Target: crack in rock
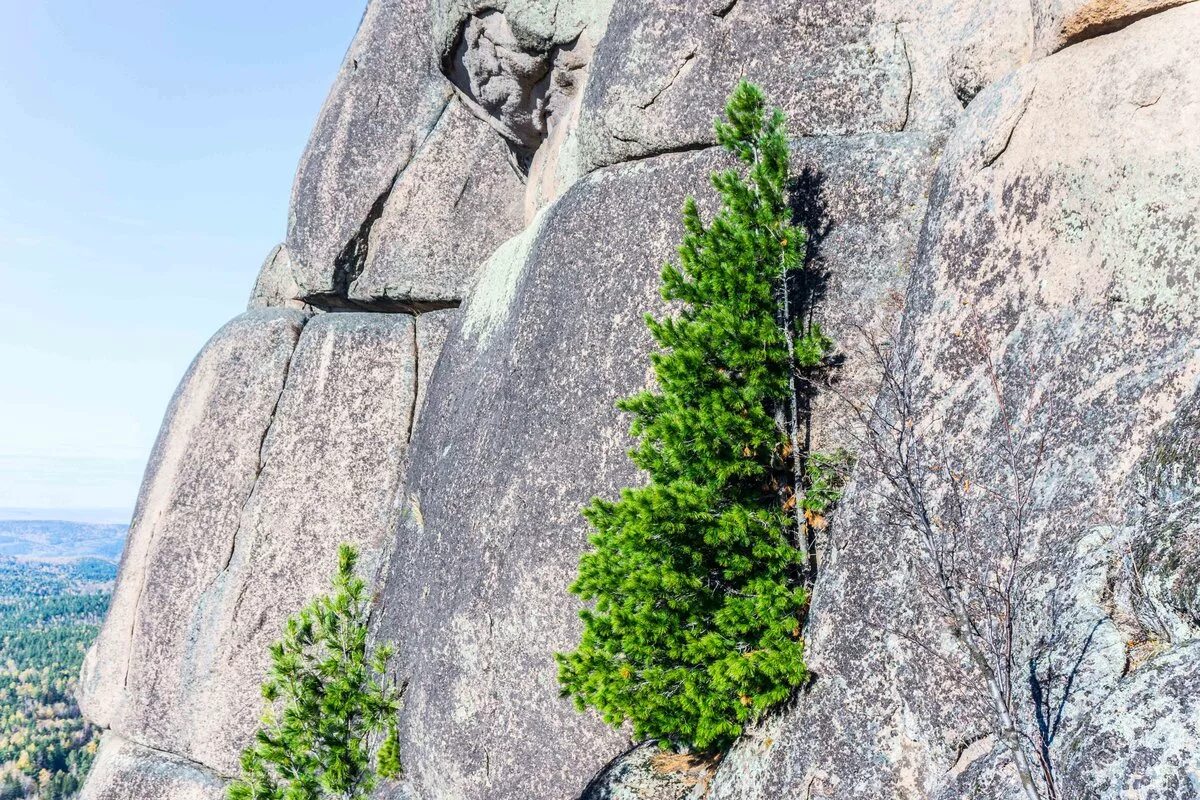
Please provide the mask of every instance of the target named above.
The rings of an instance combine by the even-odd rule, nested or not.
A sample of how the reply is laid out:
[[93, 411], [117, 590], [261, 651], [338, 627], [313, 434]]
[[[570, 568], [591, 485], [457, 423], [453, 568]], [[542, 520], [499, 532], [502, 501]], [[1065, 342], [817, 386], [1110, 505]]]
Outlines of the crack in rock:
[[680, 63], [669, 77], [665, 84], [660, 88], [646, 101], [639, 106], [643, 110], [647, 109], [657, 101], [661, 95], [671, 88], [684, 73], [690, 69], [697, 54], [697, 49], [694, 45], [689, 52], [685, 55]]

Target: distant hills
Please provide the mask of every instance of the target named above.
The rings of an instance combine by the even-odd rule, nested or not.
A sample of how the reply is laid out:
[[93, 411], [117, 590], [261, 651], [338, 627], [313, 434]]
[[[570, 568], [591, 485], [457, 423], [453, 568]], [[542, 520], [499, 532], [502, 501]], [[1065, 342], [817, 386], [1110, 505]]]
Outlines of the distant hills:
[[38, 520], [15, 519], [0, 521], [0, 556], [27, 560], [52, 561], [92, 558], [115, 562], [119, 560], [128, 530], [128, 525], [91, 523], [57, 520]]

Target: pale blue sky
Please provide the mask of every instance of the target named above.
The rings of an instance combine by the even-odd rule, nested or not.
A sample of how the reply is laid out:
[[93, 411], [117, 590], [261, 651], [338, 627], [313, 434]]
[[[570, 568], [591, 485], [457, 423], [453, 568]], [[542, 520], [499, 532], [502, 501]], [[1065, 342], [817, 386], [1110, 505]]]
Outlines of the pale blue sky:
[[362, 13], [362, 0], [104, 0], [0, 0], [0, 376], [0, 508], [132, 508], [141, 471], [170, 395], [193, 355], [219, 326], [243, 309], [258, 266], [271, 247], [283, 237], [294, 166]]

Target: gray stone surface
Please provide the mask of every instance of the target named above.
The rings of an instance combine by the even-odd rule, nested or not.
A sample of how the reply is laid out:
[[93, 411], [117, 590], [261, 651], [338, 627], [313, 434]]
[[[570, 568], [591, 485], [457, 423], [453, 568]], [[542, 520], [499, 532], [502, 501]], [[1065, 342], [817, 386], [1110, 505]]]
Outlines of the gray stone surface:
[[578, 800], [683, 800], [694, 792], [701, 792], [711, 773], [706, 764], [689, 761], [669, 752], [664, 752], [656, 744], [642, 744], [614, 759], [586, 788]]
[[[577, 636], [576, 604], [565, 591], [587, 538], [579, 509], [592, 494], [612, 495], [638, 477], [625, 455], [627, 423], [613, 408], [613, 399], [645, 385], [649, 341], [641, 315], [660, 306], [657, 278], [662, 261], [672, 256], [682, 234], [680, 212], [685, 194], [696, 191], [707, 209], [714, 205], [707, 174], [728, 162], [715, 150], [602, 170], [576, 185], [538, 217], [527, 233], [504, 245], [488, 263], [438, 366], [414, 445], [408, 483], [408, 514], [396, 547], [379, 622], [380, 635], [397, 638], [411, 684], [403, 717], [406, 761], [414, 795], [425, 798], [575, 797], [604, 763], [622, 751], [624, 739], [558, 697], [552, 653], [570, 646]], [[804, 195], [809, 213], [819, 214], [827, 247], [819, 262], [838, 274], [829, 298], [862, 300], [863, 325], [875, 324], [874, 299], [903, 285], [916, 233], [931, 154], [925, 137], [910, 135], [797, 145], [796, 171], [812, 170]], [[865, 234], [870, 225], [883, 232], [875, 240]]]
[[[268, 662], [267, 646], [281, 634], [283, 619], [326, 588], [340, 542], [351, 542], [363, 550], [363, 570], [370, 576], [398, 518], [397, 496], [416, 399], [416, 327], [410, 315], [320, 314], [306, 325], [293, 353], [294, 328], [275, 360], [270, 391], [244, 396], [253, 383], [237, 364], [248, 361], [261, 371], [271, 363], [241, 343], [206, 350], [180, 392], [186, 403], [169, 417], [159, 448], [185, 465], [181, 474], [151, 469], [138, 519], [130, 546], [107, 625], [85, 668], [85, 710], [127, 739], [174, 753], [230, 775], [236, 771], [238, 751], [248, 742], [262, 710], [259, 687]], [[254, 423], [239, 428], [234, 425], [243, 414]], [[235, 462], [222, 454], [228, 449], [242, 457]], [[180, 432], [179, 416], [193, 426]], [[211, 373], [216, 387], [200, 382]]]
[[[943, 444], [978, 486], [1003, 486], [1007, 418], [1030, 486], [1033, 530], [1014, 638], [1018, 665], [1036, 667], [1045, 714], [1062, 709], [1048, 753], [1063, 797], [1187, 797], [1193, 794], [1200, 723], [1194, 704], [1175, 700], [1195, 693], [1194, 628], [1136, 658], [1155, 622], [1133, 598], [1124, 564], [1164, 502], [1136, 490], [1159, 451], [1159, 433], [1176, 423], [1200, 385], [1200, 245], [1191, 234], [1200, 218], [1200, 66], [1192, 56], [1200, 25], [1200, 5], [1164, 13], [1036, 63], [977, 97], [949, 145], [937, 177], [905, 314], [905, 343], [927, 438]], [[816, 683], [790, 709], [747, 738], [723, 764], [711, 798], [768, 798], [808, 792], [814, 797], [1017, 797], [1013, 769], [993, 736], [982, 688], [929, 598], [922, 557], [865, 473], [839, 513], [815, 595], [808, 636]], [[966, 507], [971, 566], [997, 564], [1004, 531], [986, 493]], [[1038, 735], [1037, 703], [1024, 674], [1013, 682], [1018, 723], [1025, 734]], [[1047, 466], [1033, 474], [1037, 451]]]
[[[223, 327], [196, 357], [171, 402], [149, 462], [123, 556], [119, 577], [104, 628], [85, 661], [79, 699], [85, 714], [95, 723], [125, 731], [132, 650], [154, 644], [144, 627], [143, 598], [147, 591], [194, 593], [195, 573], [219, 562], [221, 545], [237, 531], [241, 509], [256, 481], [263, 435], [271, 421], [305, 317], [298, 311], [269, 310], [248, 312]], [[168, 555], [161, 572], [151, 566]], [[164, 716], [170, 713], [170, 706], [155, 711]]]
[[785, 110], [793, 135], [836, 136], [904, 131], [938, 132], [952, 128], [966, 103], [984, 87], [1029, 60], [1032, 49], [1030, 4], [1024, 0], [890, 0], [827, 2], [747, 0], [694, 2], [617, 0], [606, 37], [598, 47], [585, 97], [580, 132], [582, 159], [587, 168], [714, 143], [712, 123], [735, 83], [743, 77], [762, 86], [772, 103]]
[[1032, 7], [1034, 16], [1036, 44], [1039, 54], [1048, 54], [1074, 43], [1115, 31], [1137, 20], [1192, 1], [1188, 0], [1033, 0]]
[[80, 800], [222, 800], [225, 796], [225, 781], [204, 768], [162, 752], [148, 749], [126, 741], [111, 733], [106, 733], [103, 738], [85, 786], [79, 796]]
[[[823, 541], [807, 638], [815, 683], [740, 741], [710, 784], [655, 769], [651, 755], [558, 698], [552, 654], [577, 640], [576, 602], [565, 592], [587, 538], [579, 506], [639, 479], [626, 458], [626, 423], [611, 402], [649, 381], [642, 312], [659, 309], [658, 270], [679, 242], [682, 196], [696, 191], [710, 213], [709, 170], [728, 164], [712, 145], [712, 123], [738, 77], [759, 82], [792, 123], [798, 216], [814, 230], [814, 266], [829, 276], [818, 315], [847, 360], [815, 409], [814, 445], [827, 449], [862, 437], [839, 399], [873, 398], [879, 374], [866, 345], [894, 335], [912, 367], [928, 436], [946, 445], [984, 488], [1003, 484], [1004, 406], [1026, 453], [1043, 446], [1047, 468], [1031, 479], [1035, 528], [1013, 640], [1021, 670], [1034, 663], [1042, 716], [1024, 673], [1014, 682], [1019, 727], [1034, 738], [1049, 715], [1057, 720], [1048, 753], [1062, 800], [1188, 799], [1200, 795], [1200, 488], [1200, 239], [1200, 5], [1160, 0], [372, 0], [298, 168], [286, 241], [264, 263], [249, 304], [199, 355], [173, 400], [149, 466], [110, 615], [83, 671], [82, 707], [108, 730], [85, 799], [215, 800], [259, 714], [258, 682], [283, 617], [324, 588], [337, 541], [357, 541], [386, 576], [376, 633], [398, 641], [410, 695], [402, 718], [407, 776], [394, 800], [769, 800], [785, 798], [996, 800], [1018, 796], [1011, 758], [993, 732], [979, 683], [929, 593], [928, 572], [869, 469], [863, 468]], [[981, 571], [997, 563], [1003, 503], [988, 498], [968, 507], [966, 563]], [[305, 315], [314, 306], [426, 313]]]
[[876, 394], [878, 376], [863, 354], [869, 340], [894, 327], [916, 253], [917, 240], [928, 199], [928, 191], [940, 146], [937, 137], [911, 133], [806, 140], [792, 148], [793, 199], [799, 221], [809, 230], [809, 269], [819, 277], [817, 305], [813, 317], [836, 343], [845, 363], [836, 372], [837, 391], [817, 395], [813, 411], [812, 444], [815, 449], [828, 451], [850, 446], [861, 431], [839, 409], [842, 397], [865, 398]]
[[1200, 691], [1200, 638], [1195, 637], [1163, 650], [1121, 680], [1111, 693], [1102, 697], [1078, 722], [1072, 741], [1079, 744], [1063, 748], [1058, 782], [1060, 797], [1080, 797], [1115, 800], [1136, 796], [1185, 800], [1200, 793]]
[[431, 0], [435, 45], [442, 56], [450, 56], [456, 40], [467, 25], [470, 17], [483, 15], [490, 11], [498, 11], [504, 15], [519, 48], [530, 51], [568, 44], [585, 32], [594, 41], [600, 39], [603, 34], [612, 0]]
[[297, 280], [305, 297], [344, 298], [349, 284], [361, 268], [370, 228], [397, 176], [416, 155], [450, 99], [452, 89], [437, 69], [426, 4], [395, 0], [372, 0], [323, 108], [298, 168], [293, 190], [286, 243]]
[[301, 290], [296, 280], [288, 251], [284, 244], [279, 244], [273, 248], [264, 261], [255, 282], [248, 305], [249, 309], [280, 307], [306, 309], [306, 304], [298, 299], [301, 295]]
[[875, 25], [870, 4], [756, 0], [696, 2], [617, 0], [610, 17], [608, 31], [596, 53], [584, 98], [580, 132], [584, 163], [591, 168], [664, 152], [714, 144], [712, 124], [740, 77], [760, 83], [772, 101], [786, 112], [793, 135], [837, 135], [899, 131], [905, 126], [911, 81], [902, 38], [894, 24]]
[[381, 298], [420, 303], [458, 302], [465, 296], [475, 278], [479, 266], [498, 245], [516, 233], [523, 225], [524, 183], [507, 145], [498, 133], [463, 107], [461, 100], [454, 99], [416, 157], [400, 175], [371, 231], [363, 271], [349, 286], [350, 299], [368, 304]]
[[414, 422], [414, 430], [419, 423], [435, 368], [450, 331], [460, 318], [461, 312], [457, 309], [451, 309], [424, 313], [416, 317], [418, 380], [417, 413]]
[[1032, 56], [1032, 12], [1029, 0], [875, 0], [877, 22], [894, 24], [902, 39], [912, 77], [906, 128], [911, 130], [938, 131], [950, 129], [957, 123], [963, 108], [980, 91], [1030, 60]]

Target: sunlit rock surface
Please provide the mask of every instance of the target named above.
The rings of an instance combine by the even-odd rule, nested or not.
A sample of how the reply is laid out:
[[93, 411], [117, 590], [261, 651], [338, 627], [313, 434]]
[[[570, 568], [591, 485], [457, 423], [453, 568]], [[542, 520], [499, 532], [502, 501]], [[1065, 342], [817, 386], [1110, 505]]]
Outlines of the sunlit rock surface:
[[[1191, 798], [1199, 794], [1200, 497], [1197, 480], [1200, 379], [1200, 5], [1172, 0], [695, 0], [371, 0], [299, 165], [285, 240], [262, 264], [247, 311], [220, 331], [184, 376], [151, 459], [109, 617], [83, 671], [83, 712], [108, 730], [84, 798], [218, 798], [257, 722], [266, 650], [285, 617], [324, 589], [338, 541], [358, 543], [378, 596], [373, 631], [400, 644], [398, 677], [410, 683], [401, 722], [406, 778], [379, 791], [396, 800], [766, 800], [770, 798], [1001, 799], [1022, 797], [978, 680], [929, 590], [929, 571], [870, 468], [861, 466], [817, 553], [819, 573], [806, 633], [814, 683], [748, 733], [716, 767], [672, 767], [558, 696], [552, 655], [577, 639], [577, 603], [565, 590], [588, 539], [579, 506], [640, 480], [627, 458], [627, 424], [611, 402], [651, 381], [644, 313], [663, 310], [657, 275], [682, 236], [680, 209], [688, 193], [713, 212], [708, 173], [730, 163], [714, 146], [712, 123], [738, 78], [758, 81], [790, 121], [796, 218], [808, 228], [821, 298], [813, 314], [838, 341], [843, 364], [814, 407], [813, 444], [861, 449], [865, 428], [846, 409], [874, 407], [882, 368], [872, 352], [896, 353], [912, 378], [912, 398], [929, 431], [983, 488], [1024, 476], [1032, 519], [1012, 640], [1014, 714], [1062, 799]], [[966, 516], [961, 560], [986, 574], [1003, 553], [1005, 505], [984, 493]]]

